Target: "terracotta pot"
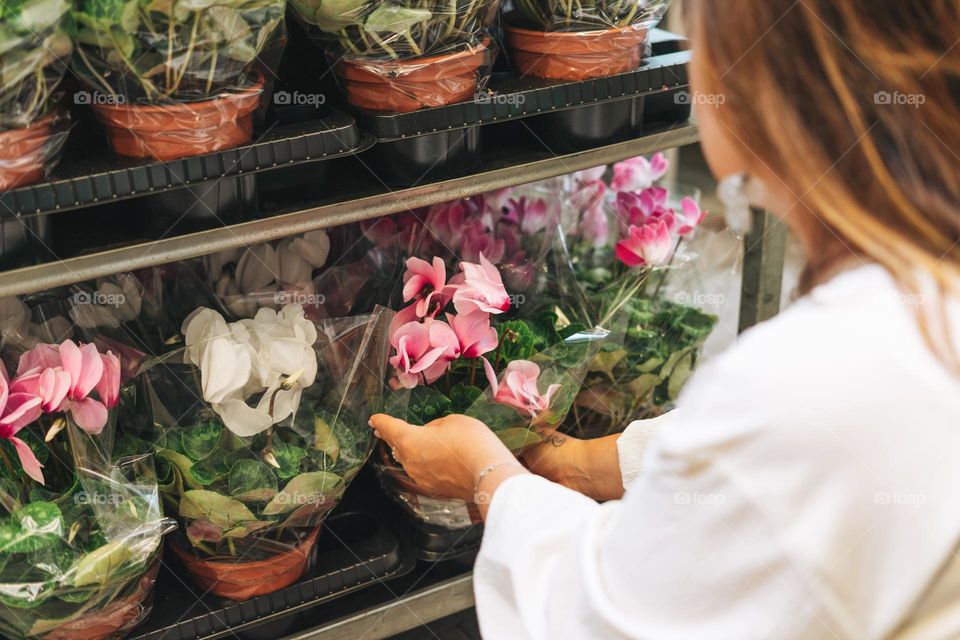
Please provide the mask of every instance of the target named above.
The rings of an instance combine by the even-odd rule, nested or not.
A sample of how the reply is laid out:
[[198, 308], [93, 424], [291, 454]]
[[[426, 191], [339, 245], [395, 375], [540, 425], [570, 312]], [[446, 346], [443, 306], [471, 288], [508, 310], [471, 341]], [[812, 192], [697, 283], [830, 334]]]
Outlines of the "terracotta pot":
[[53, 133], [56, 114], [50, 113], [24, 128], [0, 132], [0, 190], [6, 190], [33, 183], [45, 178], [45, 162], [52, 154], [48, 144]]
[[136, 583], [135, 589], [130, 595], [116, 600], [101, 609], [95, 610], [81, 617], [58, 626], [56, 630], [45, 636], [43, 640], [101, 640], [105, 638], [117, 638], [124, 637], [143, 621], [150, 612], [153, 590], [160, 564], [159, 558]]
[[168, 160], [209, 153], [251, 142], [253, 125], [252, 115], [260, 102], [264, 81], [261, 76], [254, 86], [237, 92], [220, 95], [210, 100], [164, 105], [132, 104], [95, 104], [93, 108], [96, 118], [105, 128], [112, 147], [116, 153], [127, 156]]
[[[393, 459], [385, 445], [381, 444], [378, 448], [378, 453], [381, 465], [381, 472], [389, 477], [402, 492], [427, 498], [454, 500], [423, 491]], [[472, 523], [477, 524], [483, 521], [477, 505], [470, 502], [464, 502]]]
[[475, 95], [478, 81], [478, 71], [488, 60], [489, 38], [480, 45], [441, 55], [416, 59], [385, 61], [341, 58], [335, 62], [335, 71], [343, 79], [348, 103], [360, 108], [378, 111], [403, 112], [415, 111], [422, 108], [443, 106], [471, 99]]
[[195, 583], [201, 588], [215, 595], [237, 601], [246, 600], [256, 596], [272, 593], [290, 585], [299, 579], [306, 571], [311, 554], [320, 533], [319, 526], [298, 546], [267, 559], [257, 561], [207, 560], [194, 557], [183, 543], [171, 535], [170, 546], [182, 564], [192, 576]]
[[602, 31], [576, 32], [548, 32], [536, 31], [510, 26], [505, 26], [506, 39], [515, 67], [520, 75], [559, 80], [576, 81], [619, 74], [639, 67], [643, 57], [648, 31], [640, 27], [630, 26]]

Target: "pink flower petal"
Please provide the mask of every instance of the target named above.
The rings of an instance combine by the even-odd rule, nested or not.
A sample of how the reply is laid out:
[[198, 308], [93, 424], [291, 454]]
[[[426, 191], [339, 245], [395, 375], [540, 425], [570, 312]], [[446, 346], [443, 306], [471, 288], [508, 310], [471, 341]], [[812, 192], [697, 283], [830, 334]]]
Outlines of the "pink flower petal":
[[22, 467], [25, 473], [31, 478], [42, 485], [46, 482], [42, 473], [42, 466], [33, 451], [25, 442], [18, 438], [10, 436], [9, 440], [14, 447], [18, 455]]
[[69, 404], [69, 408], [74, 421], [76, 422], [78, 426], [88, 433], [95, 435], [101, 433], [107, 421], [108, 415], [107, 409], [102, 402], [89, 397], [81, 400], [72, 400]]
[[79, 400], [87, 397], [100, 381], [104, 372], [104, 362], [95, 344], [85, 344], [80, 348], [81, 356], [81, 370], [79, 379], [72, 376], [73, 387], [70, 399]]

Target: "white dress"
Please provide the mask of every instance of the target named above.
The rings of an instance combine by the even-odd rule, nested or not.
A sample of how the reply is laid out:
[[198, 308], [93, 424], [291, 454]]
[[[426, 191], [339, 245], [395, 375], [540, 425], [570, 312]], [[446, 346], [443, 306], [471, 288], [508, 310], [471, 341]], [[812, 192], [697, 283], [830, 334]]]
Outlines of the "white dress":
[[[866, 266], [838, 275], [772, 320], [745, 333], [735, 347], [701, 367], [680, 399], [681, 409], [659, 419], [657, 425], [635, 423], [622, 435], [618, 448], [626, 492], [624, 499], [602, 504], [532, 474], [510, 478], [495, 492], [473, 578], [481, 630], [487, 639], [558, 638], [728, 639], [959, 638], [960, 624], [960, 380], [943, 367], [923, 342], [913, 304], [880, 267]], [[960, 305], [951, 304], [953, 335], [960, 335]], [[657, 428], [648, 448], [643, 444], [653, 427]]]

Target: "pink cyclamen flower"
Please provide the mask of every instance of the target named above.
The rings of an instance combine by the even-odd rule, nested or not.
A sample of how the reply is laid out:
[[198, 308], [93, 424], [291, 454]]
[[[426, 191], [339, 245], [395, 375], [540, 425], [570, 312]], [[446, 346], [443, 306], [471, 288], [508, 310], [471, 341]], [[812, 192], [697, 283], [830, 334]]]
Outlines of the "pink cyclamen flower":
[[[79, 346], [69, 339], [58, 345], [41, 344], [22, 355], [18, 367], [18, 379], [22, 376], [26, 379], [22, 386], [17, 380], [14, 385], [18, 390], [26, 388], [34, 389], [33, 374], [39, 374], [35, 388], [45, 406], [51, 406], [59, 391], [63, 380], [62, 371], [69, 375], [69, 386], [65, 398], [52, 410], [70, 412], [76, 424], [89, 433], [99, 434], [107, 421], [107, 409], [115, 406], [119, 398], [120, 370], [119, 358], [109, 352], [105, 355], [101, 354], [93, 343]], [[99, 399], [89, 396], [96, 389]], [[54, 374], [47, 374], [46, 369], [52, 369]]]
[[461, 262], [462, 273], [457, 276], [458, 287], [453, 297], [453, 302], [458, 314], [469, 314], [478, 310], [494, 314], [499, 314], [508, 310], [512, 304], [503, 284], [499, 270], [484, 255], [480, 254], [480, 263], [476, 264], [465, 262]]
[[44, 484], [44, 478], [42, 472], [42, 466], [31, 448], [16, 435], [23, 427], [39, 418], [43, 411], [41, 407], [43, 399], [37, 396], [21, 392], [11, 393], [5, 369], [0, 363], [0, 439], [6, 439], [11, 443], [16, 451], [24, 472], [31, 478], [40, 484]]
[[446, 285], [446, 267], [444, 261], [438, 257], [433, 258], [432, 264], [418, 258], [412, 257], [407, 260], [407, 269], [404, 275], [403, 300], [407, 302], [418, 298], [415, 309], [418, 317], [424, 317], [428, 315], [434, 315], [449, 302], [456, 287]]
[[693, 232], [702, 222], [706, 218], [707, 213], [701, 209], [698, 203], [693, 198], [685, 197], [681, 202], [681, 213], [674, 212], [678, 219], [678, 228], [677, 233], [681, 236], [686, 236]]
[[572, 177], [574, 183], [577, 187], [593, 182], [602, 181], [607, 169], [607, 165], [603, 165], [573, 173], [571, 177]]
[[510, 199], [505, 208], [505, 219], [518, 225], [524, 234], [533, 235], [545, 229], [550, 224], [559, 220], [558, 206], [552, 206], [543, 198], [528, 198], [524, 196], [518, 199]]
[[637, 191], [649, 188], [658, 180], [664, 176], [669, 168], [669, 162], [662, 153], [657, 153], [649, 159], [643, 156], [632, 158], [614, 165], [611, 186], [615, 191]]
[[595, 247], [601, 247], [606, 245], [609, 238], [609, 217], [604, 208], [604, 201], [607, 188], [605, 183], [599, 180], [583, 183], [570, 195], [571, 204], [580, 215], [577, 231], [583, 239]]
[[662, 188], [651, 187], [638, 192], [618, 192], [616, 200], [616, 210], [621, 229], [621, 233], [625, 233], [629, 226], [642, 226], [652, 220], [665, 219], [672, 228], [672, 210], [666, 206], [668, 192]]
[[464, 226], [466, 218], [466, 208], [461, 200], [432, 206], [429, 210], [426, 217], [426, 227], [436, 240], [446, 249], [454, 254], [458, 253], [464, 237]]
[[455, 315], [448, 313], [447, 319], [458, 339], [462, 358], [476, 358], [492, 351], [496, 348], [499, 342], [497, 331], [490, 324], [490, 314], [479, 310], [468, 314]]
[[390, 359], [390, 364], [397, 370], [397, 379], [402, 386], [409, 389], [415, 388], [423, 379], [428, 385], [440, 378], [448, 369], [451, 361], [459, 357], [460, 352], [459, 341], [452, 328], [444, 322], [432, 320], [425, 322], [410, 322], [400, 327], [395, 333], [391, 341], [392, 346], [396, 352]]
[[513, 407], [519, 411], [528, 413], [531, 418], [535, 418], [541, 413], [549, 409], [552, 399], [562, 386], [556, 383], [549, 386], [545, 393], [541, 394], [538, 387], [539, 378], [541, 371], [538, 365], [532, 362], [524, 360], [516, 360], [509, 363], [504, 371], [502, 384], [498, 383], [496, 375], [491, 364], [484, 358], [484, 369], [495, 402]]
[[506, 244], [504, 240], [496, 235], [484, 221], [478, 219], [467, 224], [464, 228], [463, 241], [460, 248], [460, 259], [465, 262], [478, 262], [482, 254], [495, 263], [500, 263], [506, 254]]
[[673, 240], [667, 223], [663, 220], [656, 220], [641, 226], [630, 226], [627, 237], [616, 244], [616, 257], [629, 267], [647, 266], [654, 267], [668, 263], [673, 250]]

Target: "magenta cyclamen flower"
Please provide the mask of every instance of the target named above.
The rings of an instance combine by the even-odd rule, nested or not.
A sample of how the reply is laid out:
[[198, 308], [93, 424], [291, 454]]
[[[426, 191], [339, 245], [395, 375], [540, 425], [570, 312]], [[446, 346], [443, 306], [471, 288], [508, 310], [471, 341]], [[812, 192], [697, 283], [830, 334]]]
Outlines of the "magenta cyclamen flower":
[[616, 244], [616, 257], [629, 267], [647, 266], [654, 267], [668, 263], [673, 250], [673, 241], [668, 224], [663, 220], [656, 220], [640, 226], [631, 226], [628, 231], [628, 236]]
[[538, 387], [539, 378], [541, 371], [538, 365], [532, 362], [524, 360], [516, 360], [509, 363], [504, 371], [502, 384], [498, 383], [497, 377], [491, 364], [484, 358], [483, 360], [485, 373], [495, 402], [509, 406], [529, 414], [531, 418], [535, 418], [541, 413], [549, 409], [552, 399], [562, 386], [556, 383], [549, 386], [545, 393], [541, 394]]
[[463, 202], [459, 200], [432, 206], [428, 211], [425, 226], [437, 241], [441, 244], [443, 248], [454, 254], [459, 252], [464, 236], [464, 227], [467, 216], [467, 212]]
[[677, 233], [681, 236], [686, 236], [693, 232], [702, 222], [706, 216], [706, 212], [702, 210], [697, 202], [693, 199], [689, 197], [685, 197], [681, 202], [681, 213], [673, 212], [677, 218], [678, 226]]
[[580, 183], [570, 196], [572, 205], [575, 210], [582, 212], [577, 229], [583, 239], [595, 247], [601, 247], [606, 245], [609, 238], [609, 219], [604, 207], [604, 202], [607, 186], [601, 179], [592, 181]]
[[479, 262], [481, 254], [494, 263], [500, 263], [506, 255], [506, 244], [504, 239], [498, 237], [484, 220], [477, 219], [466, 224], [463, 231], [463, 241], [460, 248], [460, 259], [465, 262]]
[[446, 267], [444, 261], [438, 257], [434, 257], [432, 264], [418, 258], [412, 257], [407, 260], [407, 269], [404, 275], [403, 299], [406, 303], [417, 298], [415, 308], [417, 316], [422, 318], [428, 315], [434, 315], [448, 303], [453, 295], [454, 287], [446, 285]]
[[[42, 344], [23, 354], [19, 362], [17, 378], [11, 383], [11, 389], [19, 393], [30, 393], [40, 398], [45, 412], [59, 411], [70, 412], [76, 424], [89, 433], [99, 434], [107, 421], [107, 410], [117, 404], [119, 398], [120, 372], [119, 358], [111, 353], [101, 354], [93, 343], [79, 346], [69, 339], [58, 345]], [[99, 399], [89, 396], [96, 389]], [[69, 385], [64, 396], [63, 388], [68, 382]]]
[[480, 254], [480, 263], [476, 264], [465, 262], [461, 263], [462, 273], [456, 277], [457, 289], [453, 296], [453, 302], [458, 314], [469, 314], [478, 310], [488, 313], [499, 314], [508, 310], [512, 304], [503, 284], [499, 270], [484, 255]]
[[669, 163], [663, 153], [657, 153], [648, 160], [645, 156], [640, 156], [615, 164], [613, 168], [613, 177], [610, 186], [616, 191], [637, 191], [649, 188], [658, 180], [664, 176], [669, 168]]
[[390, 364], [397, 370], [397, 379], [401, 386], [410, 389], [415, 388], [422, 380], [430, 384], [444, 375], [450, 366], [450, 362], [460, 356], [459, 340], [451, 327], [442, 321], [428, 319], [426, 322], [411, 322], [399, 327], [392, 337], [391, 343], [396, 353], [390, 359]]
[[551, 207], [544, 198], [529, 198], [525, 196], [518, 199], [510, 199], [505, 208], [505, 219], [518, 225], [524, 234], [533, 235], [545, 229], [551, 222], [555, 223], [559, 218], [559, 213], [555, 207]]
[[476, 358], [492, 351], [497, 347], [499, 341], [496, 329], [491, 326], [490, 319], [490, 314], [482, 311], [475, 311], [471, 313], [456, 315], [448, 313], [447, 318], [458, 339], [462, 356], [466, 358]]
[[618, 192], [616, 200], [616, 209], [621, 228], [621, 233], [625, 233], [630, 226], [638, 226], [643, 225], [652, 220], [663, 219], [667, 220], [668, 226], [673, 226], [672, 211], [666, 205], [668, 194], [667, 189], [652, 187], [638, 192]]
[[44, 484], [44, 478], [41, 470], [42, 466], [31, 448], [16, 435], [23, 427], [39, 418], [43, 411], [41, 407], [43, 399], [35, 395], [19, 392], [11, 393], [4, 367], [0, 363], [0, 439], [6, 439], [11, 443], [16, 451], [24, 472], [31, 478], [40, 484]]

